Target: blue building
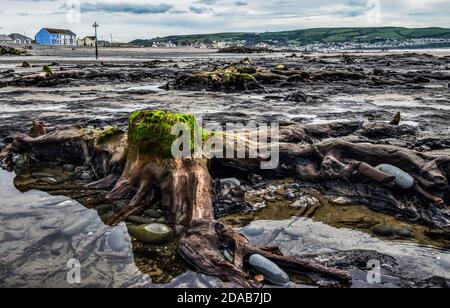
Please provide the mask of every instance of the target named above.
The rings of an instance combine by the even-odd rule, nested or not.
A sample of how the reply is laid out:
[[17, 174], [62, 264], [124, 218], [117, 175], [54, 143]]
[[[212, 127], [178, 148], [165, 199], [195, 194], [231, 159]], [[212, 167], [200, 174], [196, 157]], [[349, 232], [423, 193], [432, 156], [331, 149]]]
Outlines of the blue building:
[[59, 29], [43, 28], [35, 35], [35, 40], [37, 44], [46, 45], [52, 45], [73, 46], [77, 45], [76, 34], [69, 30]]

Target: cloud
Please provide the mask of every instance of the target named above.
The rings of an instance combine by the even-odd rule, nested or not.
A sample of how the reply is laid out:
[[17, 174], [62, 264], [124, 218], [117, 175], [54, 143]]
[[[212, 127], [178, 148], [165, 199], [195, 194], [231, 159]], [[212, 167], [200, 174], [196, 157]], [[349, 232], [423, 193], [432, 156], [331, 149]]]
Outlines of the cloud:
[[246, 6], [249, 4], [247, 2], [243, 1], [239, 1], [235, 2], [235, 5], [238, 6]]
[[[111, 32], [115, 39], [127, 41], [137, 38], [147, 38], [177, 34], [228, 32], [257, 32], [291, 30], [297, 29], [323, 27], [371, 26], [366, 15], [369, 9], [367, 5], [369, 0], [80, 0], [82, 13], [80, 24], [69, 23], [66, 18], [69, 8], [66, 4], [76, 1], [62, 0], [0, 0], [1, 20], [2, 32], [35, 34], [43, 26], [71, 29], [81, 36], [91, 34], [94, 19], [102, 26], [100, 30], [105, 36], [105, 40]], [[376, 26], [424, 27], [434, 26], [450, 28], [450, 19], [448, 15], [450, 8], [450, 0], [378, 0], [381, 4], [381, 23]]]
[[97, 2], [93, 3], [81, 3], [81, 12], [95, 12], [118, 13], [143, 14], [161, 14], [170, 12], [174, 8], [172, 5], [166, 4], [148, 5], [150, 4], [135, 4], [122, 2], [118, 3]]
[[199, 14], [205, 14], [211, 11], [212, 10], [206, 7], [200, 7], [194, 6], [190, 6], [189, 9], [192, 13]]
[[209, 5], [212, 5], [217, 3], [219, 1], [217, 0], [199, 0], [195, 2], [198, 3]]

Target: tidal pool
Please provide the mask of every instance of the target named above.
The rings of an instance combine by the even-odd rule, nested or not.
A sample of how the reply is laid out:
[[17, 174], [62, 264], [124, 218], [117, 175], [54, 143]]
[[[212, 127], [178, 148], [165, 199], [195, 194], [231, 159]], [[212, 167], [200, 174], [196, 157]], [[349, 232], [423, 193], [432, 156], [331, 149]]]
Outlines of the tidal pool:
[[[124, 223], [114, 228], [104, 225], [97, 212], [67, 197], [55, 196], [36, 190], [21, 193], [14, 185], [15, 173], [0, 171], [0, 278], [0, 287], [31, 287], [35, 286], [58, 287], [66, 286], [71, 287], [223, 287], [231, 285], [215, 278], [195, 273], [182, 266], [176, 258], [176, 244], [150, 247], [131, 240]], [[333, 220], [328, 218], [329, 210], [320, 208], [315, 211], [317, 218], [298, 217], [298, 211], [292, 210], [283, 216], [279, 207], [275, 216], [270, 204], [241, 229], [255, 245], [279, 245], [285, 254], [313, 259], [328, 264], [338, 264], [352, 274], [355, 287], [394, 286], [440, 286], [450, 280], [450, 251], [429, 245], [421, 245], [413, 241], [382, 239], [352, 228], [332, 226], [319, 220], [333, 224]], [[67, 276], [71, 269], [71, 259], [81, 264], [81, 284], [68, 284]], [[369, 269], [364, 268], [372, 260], [380, 263], [380, 284], [367, 282]], [[288, 287], [302, 287], [306, 282], [294, 275]], [[167, 254], [174, 258], [168, 259]]]
[[[19, 192], [13, 185], [15, 174], [0, 170], [0, 287], [140, 287], [220, 287], [223, 283], [217, 279], [187, 271], [166, 285], [154, 285], [149, 276], [140, 272], [135, 264], [131, 240], [124, 223], [113, 228], [103, 224], [96, 211], [87, 209], [78, 202], [62, 196], [52, 196], [46, 193], [34, 190], [24, 193]], [[80, 264], [80, 283], [72, 284], [73, 280], [69, 279], [76, 264]]]

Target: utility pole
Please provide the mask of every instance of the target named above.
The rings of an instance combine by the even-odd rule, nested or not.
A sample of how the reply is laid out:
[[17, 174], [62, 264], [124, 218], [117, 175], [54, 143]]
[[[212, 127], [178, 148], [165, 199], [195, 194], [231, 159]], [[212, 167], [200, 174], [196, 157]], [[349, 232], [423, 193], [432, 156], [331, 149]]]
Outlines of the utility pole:
[[98, 46], [97, 31], [97, 29], [99, 26], [96, 21], [93, 26], [95, 29], [95, 41], [96, 57], [97, 61], [99, 57]]

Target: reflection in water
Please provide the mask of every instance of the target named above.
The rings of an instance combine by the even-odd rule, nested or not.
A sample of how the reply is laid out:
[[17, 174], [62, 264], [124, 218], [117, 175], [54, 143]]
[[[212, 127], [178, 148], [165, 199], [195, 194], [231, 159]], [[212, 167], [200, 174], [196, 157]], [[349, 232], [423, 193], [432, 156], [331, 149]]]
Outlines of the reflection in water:
[[[0, 170], [0, 287], [57, 287], [70, 286], [67, 282], [67, 274], [70, 270], [66, 263], [73, 258], [81, 263], [81, 287], [155, 287], [148, 276], [140, 273], [135, 264], [131, 241], [124, 224], [112, 228], [104, 225], [95, 211], [87, 209], [77, 202], [66, 197], [54, 196], [36, 190], [21, 194], [13, 185], [14, 174]], [[279, 221], [262, 220], [253, 222], [242, 230], [254, 244], [266, 246], [279, 245], [285, 254], [295, 256], [312, 256], [322, 262], [339, 262], [353, 274], [355, 286], [368, 287], [365, 269], [361, 269], [361, 262], [379, 258], [383, 266], [383, 285], [388, 286], [403, 286], [421, 282], [433, 277], [441, 277], [450, 280], [450, 251], [415, 244], [377, 239], [365, 233], [344, 228], [337, 228], [309, 219], [297, 217]], [[224, 283], [217, 279], [188, 271], [176, 278], [170, 283], [159, 287], [224, 287]], [[300, 286], [292, 283], [291, 287]]]
[[[55, 197], [39, 191], [31, 191], [21, 194], [13, 185], [14, 174], [4, 171], [0, 172], [0, 287], [72, 287], [67, 281], [67, 274], [72, 269], [67, 266], [69, 261], [74, 259], [81, 263], [81, 283], [79, 287], [153, 287], [148, 276], [140, 273], [134, 263], [131, 241], [124, 224], [112, 228], [103, 224], [95, 211], [87, 209], [77, 202], [65, 197]], [[191, 272], [187, 272], [174, 280], [169, 286], [202, 287], [219, 287], [221, 281]]]

